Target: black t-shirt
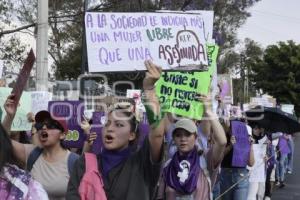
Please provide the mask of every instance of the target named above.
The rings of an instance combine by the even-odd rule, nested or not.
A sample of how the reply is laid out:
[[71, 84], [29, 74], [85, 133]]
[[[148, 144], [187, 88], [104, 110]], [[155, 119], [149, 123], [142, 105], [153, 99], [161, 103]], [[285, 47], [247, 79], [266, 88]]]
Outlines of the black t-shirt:
[[[161, 163], [154, 163], [151, 161], [149, 141], [147, 137], [142, 147], [136, 152], [131, 155], [127, 160], [114, 168], [110, 171], [107, 179], [104, 179], [104, 187], [106, 194], [108, 200], [151, 200], [154, 189], [158, 181], [159, 176], [160, 172]], [[80, 184], [80, 181], [85, 171], [85, 162], [83, 156], [78, 159], [76, 163], [68, 185], [68, 189], [66, 197], [67, 200], [75, 200], [80, 199], [78, 192], [78, 188]], [[163, 149], [161, 153], [161, 159], [162, 157]], [[97, 165], [101, 166], [100, 163]], [[100, 160], [98, 156], [98, 161]]]

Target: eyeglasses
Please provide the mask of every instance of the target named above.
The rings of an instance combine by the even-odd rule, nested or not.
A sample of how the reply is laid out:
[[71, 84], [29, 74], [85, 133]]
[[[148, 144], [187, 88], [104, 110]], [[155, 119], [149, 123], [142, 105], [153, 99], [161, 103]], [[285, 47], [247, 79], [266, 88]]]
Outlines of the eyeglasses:
[[37, 123], [36, 122], [35, 127], [37, 131], [42, 130], [45, 125], [47, 129], [57, 129], [63, 131], [64, 131], [64, 128], [58, 123], [60, 122], [54, 121], [45, 121], [47, 122], [43, 122]]

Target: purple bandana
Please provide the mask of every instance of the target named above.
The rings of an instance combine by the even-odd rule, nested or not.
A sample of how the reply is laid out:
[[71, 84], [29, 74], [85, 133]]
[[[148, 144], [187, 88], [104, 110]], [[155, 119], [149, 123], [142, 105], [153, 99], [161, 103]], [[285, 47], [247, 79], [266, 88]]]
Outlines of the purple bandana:
[[178, 151], [175, 153], [173, 157], [169, 163], [164, 169], [163, 174], [166, 184], [178, 192], [182, 194], [189, 194], [193, 193], [197, 186], [197, 183], [200, 170], [199, 161], [199, 156], [196, 148], [193, 149], [193, 150], [188, 153], [184, 155], [180, 155]]
[[102, 166], [102, 172], [104, 176], [104, 177], [108, 177], [108, 175], [111, 169], [115, 167], [128, 158], [131, 152], [131, 148], [129, 147], [125, 149], [120, 151], [115, 151], [107, 150], [104, 148], [100, 155]]
[[26, 196], [28, 191], [28, 187], [31, 177], [28, 173], [24, 171], [17, 168], [16, 166], [12, 165], [6, 165], [1, 173], [0, 180], [0, 199], [25, 199]]

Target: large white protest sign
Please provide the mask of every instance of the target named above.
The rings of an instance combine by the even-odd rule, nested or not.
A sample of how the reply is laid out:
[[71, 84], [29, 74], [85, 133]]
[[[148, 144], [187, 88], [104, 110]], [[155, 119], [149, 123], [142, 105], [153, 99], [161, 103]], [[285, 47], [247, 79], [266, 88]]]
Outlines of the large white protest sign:
[[266, 177], [265, 170], [265, 166], [264, 162], [265, 162], [266, 151], [267, 145], [265, 144], [253, 144], [253, 147], [252, 145], [255, 161], [254, 166], [248, 168], [250, 169], [249, 174], [249, 182], [265, 182]]
[[86, 12], [85, 19], [86, 36], [89, 70], [91, 72], [102, 72], [125, 71], [145, 70], [143, 62], [149, 58], [166, 70], [179, 69], [201, 69], [208, 64], [208, 60], [206, 50], [206, 45], [210, 40], [212, 31], [213, 15], [206, 12], [201, 15], [201, 12], [192, 14], [186, 13], [114, 13], [97, 13]]
[[32, 93], [31, 91], [32, 107], [32, 112], [35, 114], [40, 111], [43, 110], [47, 110], [48, 108], [48, 102], [52, 100], [52, 93], [50, 93], [46, 91], [33, 91]]

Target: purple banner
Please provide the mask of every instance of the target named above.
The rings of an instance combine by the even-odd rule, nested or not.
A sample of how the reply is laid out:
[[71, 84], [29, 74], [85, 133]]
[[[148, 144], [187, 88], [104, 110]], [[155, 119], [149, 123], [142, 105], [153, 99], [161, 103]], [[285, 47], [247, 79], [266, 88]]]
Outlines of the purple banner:
[[246, 167], [248, 162], [250, 150], [250, 146], [249, 137], [246, 125], [245, 123], [238, 121], [231, 121], [231, 131], [233, 136], [235, 136], [236, 142], [233, 147], [233, 153], [232, 162], [232, 166], [237, 167]]
[[64, 142], [65, 147], [70, 148], [82, 148], [84, 142], [86, 137], [82, 130], [80, 126], [80, 123], [83, 119], [84, 108], [84, 104], [82, 102], [78, 101], [50, 101], [48, 104], [48, 111], [58, 118], [60, 120], [65, 120], [68, 128], [68, 131], [65, 139]]

